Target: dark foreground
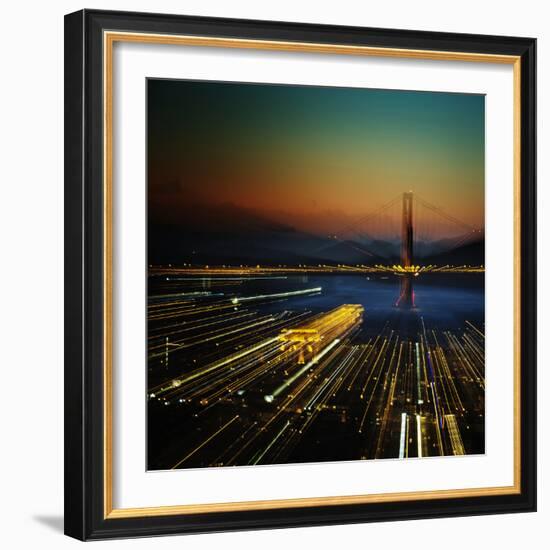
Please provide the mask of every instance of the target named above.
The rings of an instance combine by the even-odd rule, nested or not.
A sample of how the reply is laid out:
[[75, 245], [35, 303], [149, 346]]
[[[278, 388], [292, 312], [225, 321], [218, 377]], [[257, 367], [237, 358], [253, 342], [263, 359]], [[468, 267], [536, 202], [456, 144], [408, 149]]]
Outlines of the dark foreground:
[[414, 457], [484, 453], [484, 296], [482, 275], [427, 275], [415, 282], [416, 309], [406, 310], [393, 307], [400, 288], [395, 278], [353, 275], [263, 276], [152, 276], [149, 280], [148, 328], [148, 469], [160, 469]]

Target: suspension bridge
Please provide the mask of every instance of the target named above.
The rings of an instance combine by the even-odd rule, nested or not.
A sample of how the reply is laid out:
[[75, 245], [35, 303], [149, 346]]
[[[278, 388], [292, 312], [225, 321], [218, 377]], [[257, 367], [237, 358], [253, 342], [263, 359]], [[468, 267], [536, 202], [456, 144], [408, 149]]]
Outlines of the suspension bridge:
[[360, 250], [370, 256], [395, 257], [395, 249], [399, 249], [399, 262], [389, 265], [377, 264], [369, 271], [379, 271], [392, 272], [401, 277], [401, 290], [395, 305], [404, 308], [414, 307], [413, 278], [426, 271], [482, 271], [484, 266], [437, 266], [432, 264], [421, 265], [414, 259], [446, 254], [481, 239], [483, 235], [483, 229], [464, 222], [409, 191], [396, 197], [379, 208], [335, 234], [334, 239]]
[[424, 273], [484, 273], [484, 265], [480, 263], [437, 262], [437, 258], [453, 258], [453, 252], [483, 239], [484, 229], [463, 221], [411, 191], [403, 193], [330, 235], [321, 248], [311, 251], [312, 258], [330, 253], [330, 248], [336, 245], [351, 249], [365, 259], [359, 263], [305, 263], [297, 265], [276, 265], [202, 266], [158, 267], [150, 269], [152, 274], [169, 276], [182, 275], [211, 276], [268, 276], [301, 273], [388, 273], [400, 277], [401, 290], [395, 305], [404, 308], [414, 307], [413, 279]]
[[413, 265], [413, 251], [416, 258], [428, 258], [435, 255], [447, 253], [480, 239], [483, 237], [483, 229], [463, 221], [427, 201], [420, 196], [409, 191], [395, 197], [378, 208], [331, 235], [332, 239], [355, 247], [367, 257], [385, 260], [396, 259], [396, 252], [401, 251], [399, 259], [409, 267]]

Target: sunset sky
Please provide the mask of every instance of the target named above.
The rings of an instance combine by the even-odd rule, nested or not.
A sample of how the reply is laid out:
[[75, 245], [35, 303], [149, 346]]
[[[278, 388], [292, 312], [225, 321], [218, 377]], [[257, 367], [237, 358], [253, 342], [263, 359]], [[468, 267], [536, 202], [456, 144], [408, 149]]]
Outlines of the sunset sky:
[[301, 86], [267, 85], [161, 80], [148, 80], [148, 142], [149, 218], [155, 222], [177, 223], [198, 205], [233, 205], [311, 233], [331, 232], [370, 212], [405, 191], [410, 190], [471, 225], [484, 226], [484, 135], [485, 117], [484, 96], [478, 95]]

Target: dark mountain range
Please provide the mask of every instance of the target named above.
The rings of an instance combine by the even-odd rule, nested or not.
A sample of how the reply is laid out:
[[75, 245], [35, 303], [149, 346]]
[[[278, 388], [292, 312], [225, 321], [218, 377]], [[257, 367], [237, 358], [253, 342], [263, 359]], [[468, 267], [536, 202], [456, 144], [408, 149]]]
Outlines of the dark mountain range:
[[309, 251], [320, 249], [325, 245], [326, 239], [301, 233], [291, 227], [265, 218], [251, 211], [230, 204], [214, 205], [193, 205], [177, 220], [149, 220], [148, 237], [148, 263], [172, 263], [179, 264], [189, 262], [197, 264], [239, 264], [266, 263], [273, 264], [286, 263], [291, 264], [304, 263], [310, 259]]
[[[177, 220], [149, 220], [148, 237], [148, 260], [149, 264], [184, 263], [220, 265], [259, 264], [263, 265], [332, 264], [344, 263], [359, 264], [393, 263], [399, 261], [399, 243], [377, 239], [353, 240], [340, 240], [306, 233], [289, 226], [263, 217], [255, 212], [229, 204], [213, 205], [195, 205]], [[423, 263], [483, 263], [483, 247], [461, 247], [450, 253], [441, 252], [450, 244], [442, 241], [417, 247], [419, 252], [426, 251], [426, 257], [416, 256]]]
[[480, 239], [441, 253], [426, 257], [424, 263], [429, 263], [439, 265], [444, 265], [448, 264], [453, 265], [485, 265], [485, 239]]

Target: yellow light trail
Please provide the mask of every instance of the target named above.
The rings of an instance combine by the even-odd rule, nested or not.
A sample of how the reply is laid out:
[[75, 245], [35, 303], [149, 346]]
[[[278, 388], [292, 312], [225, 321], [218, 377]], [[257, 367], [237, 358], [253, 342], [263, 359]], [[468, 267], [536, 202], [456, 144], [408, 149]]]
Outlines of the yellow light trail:
[[[379, 338], [379, 334], [373, 343], [371, 338], [363, 347], [365, 348], [360, 352], [359, 360], [357, 361], [358, 365], [364, 364], [372, 353]], [[351, 392], [353, 386], [362, 369], [356, 368], [354, 374], [348, 384], [346, 391]]]
[[299, 351], [299, 363], [305, 363], [305, 352], [315, 353], [318, 347], [323, 340], [340, 337], [352, 327], [361, 323], [364, 309], [361, 305], [351, 304], [345, 304], [326, 313], [316, 316], [312, 319], [301, 325], [282, 330], [280, 335], [280, 339], [283, 344], [282, 350], [290, 349]]
[[447, 414], [444, 418], [445, 418], [447, 428], [451, 441], [452, 450], [454, 455], [465, 455], [465, 451], [460, 433], [456, 419], [455, 415], [451, 414]]
[[[383, 450], [383, 444], [393, 404], [393, 396], [397, 379], [397, 375], [399, 368], [399, 360], [402, 346], [399, 344], [399, 352], [396, 351], [399, 343], [399, 338], [397, 337], [385, 372], [385, 379], [383, 388], [384, 394], [388, 388], [388, 380], [391, 374], [391, 381], [387, 395], [386, 402], [382, 417], [382, 421], [380, 425], [377, 445], [375, 454], [375, 458], [381, 458]], [[394, 364], [396, 365], [396, 372], [392, 375]]]
[[486, 270], [484, 265], [453, 265], [449, 264], [440, 266], [430, 264], [422, 266], [418, 265], [407, 267], [397, 264], [387, 265], [377, 264], [373, 266], [362, 264], [349, 265], [345, 264], [331, 265], [324, 264], [304, 265], [295, 266], [281, 266], [277, 267], [267, 266], [245, 267], [222, 266], [212, 267], [191, 267], [175, 268], [152, 267], [149, 271], [151, 275], [171, 275], [171, 274], [196, 276], [201, 275], [208, 275], [207, 279], [215, 280], [216, 276], [231, 276], [240, 277], [244, 280], [251, 280], [254, 276], [265, 275], [302, 274], [313, 273], [325, 274], [336, 273], [354, 273], [359, 274], [396, 272], [405, 273], [430, 272], [439, 273], [482, 273]]
[[[360, 399], [363, 399], [368, 385], [373, 377], [375, 381], [371, 392], [366, 404], [361, 420], [358, 431], [358, 433], [363, 433], [365, 423], [367, 416], [381, 377], [380, 375], [385, 362], [386, 353], [393, 337], [393, 330], [390, 335], [389, 339], [384, 339], [383, 344], [377, 357], [372, 367], [367, 380], [360, 395]], [[394, 346], [394, 350], [397, 343], [397, 337]], [[374, 375], [376, 370], [376, 376]]]
[[222, 432], [230, 425], [239, 418], [239, 415], [237, 414], [214, 433], [179, 461], [170, 469], [175, 469], [187, 460]]
[[253, 459], [252, 464], [258, 464], [265, 455], [288, 428], [290, 424], [290, 420], [289, 422], [288, 420], [284, 426], [272, 440], [270, 443], [260, 455], [255, 459]]
[[152, 335], [148, 337], [148, 340], [162, 339], [164, 337], [191, 331], [228, 322], [250, 317], [256, 314], [253, 312], [246, 312], [246, 310], [241, 310], [238, 312], [230, 312], [229, 314], [213, 317], [213, 321], [208, 318], [188, 323], [181, 323], [177, 326], [184, 326], [176, 330], [169, 330], [173, 327], [162, 327], [163, 331], [160, 335]]
[[174, 383], [178, 384], [178, 385], [186, 383], [215, 369], [218, 369], [245, 356], [250, 354], [278, 341], [278, 337], [274, 337], [254, 346], [223, 360], [216, 362], [208, 367], [190, 375], [172, 379], [167, 387], [162, 387], [163, 385], [158, 386], [152, 389], [152, 393], [158, 394], [164, 391], [166, 391], [174, 387]]
[[[393, 317], [383, 324], [361, 328], [363, 306], [345, 304], [331, 311], [313, 314], [312, 310], [273, 308], [269, 302], [323, 291], [322, 287], [280, 293], [281, 287], [262, 287], [257, 296], [242, 286], [222, 299], [214, 298], [215, 285], [258, 279], [287, 279], [286, 274], [318, 273], [399, 275], [467, 272], [472, 266], [411, 266], [405, 269], [396, 264], [372, 266], [359, 265], [237, 268], [188, 268], [186, 275], [208, 270], [208, 275], [195, 277], [195, 287], [183, 285], [193, 279], [183, 278], [180, 285], [156, 281], [156, 290], [165, 302], [149, 304], [149, 353], [182, 349], [170, 362], [170, 368], [159, 359], [150, 365], [151, 380], [157, 385], [149, 393], [151, 411], [161, 419], [170, 417], [170, 413], [196, 419], [185, 425], [194, 436], [180, 447], [166, 449], [167, 468], [192, 467], [196, 465], [270, 464], [308, 457], [303, 444], [311, 439], [303, 433], [310, 429], [320, 441], [320, 452], [330, 454], [330, 440], [321, 439], [325, 427], [338, 425], [351, 439], [350, 447], [357, 458], [409, 457], [416, 437], [414, 457], [459, 453], [466, 450], [459, 433], [473, 423], [476, 438], [483, 421], [484, 333], [468, 321], [462, 330], [427, 332], [422, 319], [421, 329], [410, 323], [405, 333]], [[466, 438], [467, 452], [476, 452], [477, 440]], [[183, 348], [204, 343], [198, 354]], [[269, 402], [272, 406], [258, 404], [257, 398]], [[210, 426], [202, 436], [200, 426]]]
[[[268, 318], [248, 325], [241, 326], [237, 328], [230, 331], [224, 331], [213, 336], [202, 338], [197, 342], [192, 343], [172, 344], [174, 347], [169, 350], [169, 353], [183, 349], [184, 349], [193, 345], [205, 343], [213, 341], [217, 339], [223, 338], [230, 335], [257, 327], [265, 324], [270, 323], [275, 320], [272, 316]], [[166, 353], [164, 351], [149, 356], [149, 360], [158, 357], [162, 356]]]

